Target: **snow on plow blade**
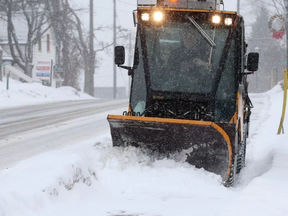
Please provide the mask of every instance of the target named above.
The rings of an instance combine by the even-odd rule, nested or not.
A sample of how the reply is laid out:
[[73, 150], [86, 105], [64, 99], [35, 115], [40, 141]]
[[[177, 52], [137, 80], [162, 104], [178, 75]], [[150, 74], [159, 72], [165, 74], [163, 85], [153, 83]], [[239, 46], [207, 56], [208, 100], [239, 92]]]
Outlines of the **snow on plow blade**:
[[186, 161], [198, 168], [203, 168], [208, 171], [221, 175], [225, 183], [228, 179], [231, 171], [232, 157], [232, 150], [230, 140], [226, 132], [216, 124], [211, 122], [172, 119], [156, 118], [129, 116], [117, 116], [109, 115], [108, 119], [110, 126], [113, 146], [132, 146], [148, 148], [162, 153], [173, 152], [189, 149], [191, 150]]

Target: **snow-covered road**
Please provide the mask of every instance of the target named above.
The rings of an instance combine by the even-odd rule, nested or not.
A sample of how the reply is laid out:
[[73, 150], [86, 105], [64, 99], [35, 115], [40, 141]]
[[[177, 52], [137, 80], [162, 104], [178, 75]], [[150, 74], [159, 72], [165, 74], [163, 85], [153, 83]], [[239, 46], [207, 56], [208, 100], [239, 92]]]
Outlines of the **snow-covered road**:
[[71, 145], [89, 139], [107, 131], [109, 128], [106, 117], [111, 111], [120, 114], [127, 109], [128, 100], [111, 101], [95, 100], [83, 100], [81, 101], [72, 101], [46, 104], [42, 105], [27, 106], [7, 109], [2, 109], [0, 113], [0, 169], [11, 167], [15, 163], [37, 154]]
[[102, 113], [108, 110], [112, 110], [116, 108], [122, 107], [127, 106], [128, 102], [127, 100], [117, 101], [91, 100], [84, 100], [80, 101], [72, 101], [55, 103], [51, 103], [43, 105], [26, 106], [24, 107], [9, 109], [5, 109], [1, 110], [0, 115], [0, 140], [10, 135], [14, 135], [20, 132], [36, 129], [39, 129], [40, 127], [52, 125], [77, 118], [89, 116]]

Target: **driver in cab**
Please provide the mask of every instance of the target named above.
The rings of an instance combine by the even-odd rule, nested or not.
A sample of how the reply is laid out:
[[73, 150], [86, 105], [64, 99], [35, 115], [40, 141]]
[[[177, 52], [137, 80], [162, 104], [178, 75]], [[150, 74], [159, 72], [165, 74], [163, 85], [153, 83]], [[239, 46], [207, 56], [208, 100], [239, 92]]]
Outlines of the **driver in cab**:
[[[155, 89], [166, 91], [180, 91], [197, 92], [202, 91], [202, 89], [207, 87], [202, 84], [207, 82], [207, 76], [203, 76], [210, 68], [209, 63], [203, 60], [208, 59], [209, 53], [209, 46], [206, 50], [207, 44], [200, 43], [203, 42], [202, 36], [198, 33], [196, 29], [191, 28], [191, 26], [186, 26], [188, 27], [179, 32], [181, 38], [180, 41], [180, 45], [170, 53], [165, 50], [166, 49], [161, 49], [161, 57], [160, 66], [157, 71], [159, 71], [158, 75], [155, 73], [152, 78], [152, 84]], [[168, 52], [168, 56], [166, 55]]]
[[171, 64], [170, 71], [170, 89], [174, 91], [195, 92], [201, 92], [206, 91], [209, 86], [207, 79], [208, 73], [207, 73], [210, 69], [209, 63], [204, 60], [207, 59], [208, 61], [209, 52], [209, 48], [206, 43], [201, 43], [205, 40], [200, 40], [202, 36], [193, 28], [190, 27], [183, 29], [181, 36], [181, 45], [175, 49], [170, 57], [169, 63]]
[[209, 63], [204, 61], [206, 53], [203, 53], [203, 48], [199, 42], [201, 37], [198, 32], [194, 31], [190, 28], [186, 29], [183, 30], [182, 40], [182, 44], [175, 52], [176, 56], [175, 57], [175, 65], [178, 65], [181, 72], [187, 72], [199, 68], [203, 67], [203, 69], [209, 69]]

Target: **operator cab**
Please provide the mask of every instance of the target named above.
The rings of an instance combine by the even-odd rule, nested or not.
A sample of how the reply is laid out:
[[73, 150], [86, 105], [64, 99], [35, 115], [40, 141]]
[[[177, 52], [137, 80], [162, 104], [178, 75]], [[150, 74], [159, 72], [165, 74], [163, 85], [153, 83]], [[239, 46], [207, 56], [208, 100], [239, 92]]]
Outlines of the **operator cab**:
[[[243, 19], [234, 12], [227, 12], [215, 10], [220, 8], [219, 1], [191, 1], [183, 0], [173, 1], [169, 0], [157, 1], [138, 0], [139, 7], [137, 11], [137, 34], [135, 51], [134, 64], [132, 68], [128, 67], [133, 79], [131, 90], [130, 107], [131, 111], [137, 115], [149, 117], [157, 117], [196, 120], [204, 120], [218, 122], [229, 122], [235, 113], [238, 87], [246, 63], [242, 56], [245, 56], [244, 37], [244, 26]], [[119, 66], [128, 69], [123, 64], [124, 51], [123, 47], [116, 47], [115, 63]], [[253, 60], [257, 63], [257, 54], [253, 54]], [[198, 10], [201, 8], [207, 8], [207, 10]], [[170, 10], [171, 6], [175, 9]]]

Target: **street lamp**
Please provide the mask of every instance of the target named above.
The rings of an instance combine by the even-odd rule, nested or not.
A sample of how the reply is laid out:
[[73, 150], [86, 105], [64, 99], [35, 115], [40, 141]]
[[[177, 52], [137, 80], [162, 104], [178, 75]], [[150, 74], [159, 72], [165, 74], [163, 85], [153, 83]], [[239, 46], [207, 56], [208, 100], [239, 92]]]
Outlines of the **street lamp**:
[[[240, 14], [240, 0], [237, 0], [237, 13]], [[286, 1], [286, 0], [285, 0]], [[287, 1], [288, 1], [288, 0]]]

